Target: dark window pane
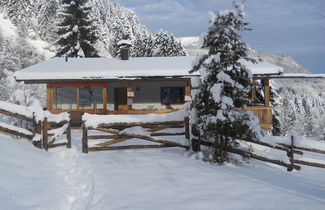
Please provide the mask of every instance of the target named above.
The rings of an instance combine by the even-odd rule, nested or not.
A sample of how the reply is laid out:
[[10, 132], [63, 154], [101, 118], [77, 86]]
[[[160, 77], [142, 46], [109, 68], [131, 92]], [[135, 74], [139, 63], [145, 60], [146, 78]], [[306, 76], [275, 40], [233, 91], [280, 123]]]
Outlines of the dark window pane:
[[80, 102], [79, 102], [81, 106], [91, 106], [92, 104], [92, 96], [93, 94], [90, 88], [80, 88]]
[[184, 92], [185, 92], [183, 87], [163, 87], [165, 88], [161, 88], [161, 103], [164, 104], [169, 104], [184, 103]]

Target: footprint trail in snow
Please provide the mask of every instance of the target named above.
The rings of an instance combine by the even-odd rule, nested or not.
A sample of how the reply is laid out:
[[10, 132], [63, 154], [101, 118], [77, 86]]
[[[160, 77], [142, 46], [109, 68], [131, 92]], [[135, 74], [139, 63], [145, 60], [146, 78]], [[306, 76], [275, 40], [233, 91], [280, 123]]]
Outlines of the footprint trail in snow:
[[57, 189], [62, 195], [62, 200], [60, 204], [59, 209], [73, 210], [82, 209], [88, 209], [93, 197], [94, 187], [93, 179], [91, 171], [90, 171], [80, 153], [76, 148], [69, 149], [61, 148], [52, 152], [55, 159], [55, 163], [58, 169], [57, 173], [60, 180], [59, 181], [60, 185]]

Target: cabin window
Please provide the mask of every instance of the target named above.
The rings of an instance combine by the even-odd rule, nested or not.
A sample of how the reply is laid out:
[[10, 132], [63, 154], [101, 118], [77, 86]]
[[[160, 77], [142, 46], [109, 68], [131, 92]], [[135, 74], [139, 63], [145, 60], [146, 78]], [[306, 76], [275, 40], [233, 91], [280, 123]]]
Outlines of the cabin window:
[[77, 108], [76, 97], [76, 87], [54, 87], [53, 90], [53, 108], [58, 110], [65, 109], [75, 109]]
[[161, 103], [164, 104], [181, 104], [185, 102], [184, 100], [185, 96], [185, 88], [183, 87], [162, 87], [161, 90]]
[[78, 106], [79, 104], [79, 109], [102, 109], [103, 107], [102, 92], [102, 88], [104, 87], [93, 86], [91, 87], [79, 87], [79, 101]]
[[61, 87], [53, 87], [53, 95], [52, 99], [53, 99], [52, 105], [53, 109], [58, 110], [84, 109], [102, 109], [104, 108], [103, 103], [103, 87], [99, 86], [83, 87], [81, 87], [59, 86]]
[[92, 104], [93, 99], [93, 95], [94, 91], [91, 88], [87, 87], [85, 88], [79, 88], [79, 106], [91, 106]]

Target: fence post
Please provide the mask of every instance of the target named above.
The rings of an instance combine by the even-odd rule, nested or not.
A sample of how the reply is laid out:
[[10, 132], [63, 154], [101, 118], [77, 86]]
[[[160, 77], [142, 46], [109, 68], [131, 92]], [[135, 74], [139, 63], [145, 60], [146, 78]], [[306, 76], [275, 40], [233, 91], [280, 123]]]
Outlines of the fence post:
[[201, 150], [200, 147], [201, 137], [199, 133], [198, 139], [196, 138], [192, 138], [190, 139], [191, 143], [192, 149], [194, 152], [199, 152]]
[[43, 141], [43, 147], [47, 152], [48, 150], [48, 123], [47, 118], [44, 118], [44, 120], [42, 125], [43, 129], [42, 127]]
[[67, 142], [68, 140], [67, 144], [67, 148], [71, 148], [71, 123], [69, 120], [67, 131], [66, 137], [67, 135]]
[[294, 168], [294, 137], [292, 134], [291, 139], [291, 144], [288, 152], [288, 156], [290, 161], [290, 165], [288, 165], [287, 170], [288, 171], [292, 171]]
[[[37, 123], [36, 118], [34, 113], [33, 116], [33, 140], [34, 138], [37, 134], [41, 135], [42, 131], [41, 132], [42, 128], [41, 121], [38, 121]], [[42, 141], [42, 139], [38, 140], [40, 141], [33, 141], [33, 145], [36, 147], [40, 148], [41, 149], [43, 148]]]
[[190, 139], [190, 135], [189, 122], [189, 117], [185, 117], [184, 120], [185, 131], [185, 135], [186, 139], [190, 140], [188, 139]]
[[87, 128], [85, 124], [86, 123], [83, 123], [82, 128], [83, 133], [82, 140], [82, 152], [84, 153], [88, 153], [88, 139]]

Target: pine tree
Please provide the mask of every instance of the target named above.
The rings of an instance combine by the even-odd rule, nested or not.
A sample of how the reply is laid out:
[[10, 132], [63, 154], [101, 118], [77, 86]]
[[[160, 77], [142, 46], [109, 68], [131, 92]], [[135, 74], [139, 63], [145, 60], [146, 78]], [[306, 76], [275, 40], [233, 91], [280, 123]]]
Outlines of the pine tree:
[[152, 57], [153, 55], [153, 49], [154, 41], [151, 35], [150, 34], [148, 35], [137, 35], [133, 43], [131, 50], [131, 57]]
[[172, 34], [170, 37], [170, 56], [186, 56], [185, 50], [183, 48], [180, 42], [176, 40], [174, 36]]
[[48, 0], [46, 1], [41, 1], [36, 5], [37, 11], [39, 11], [37, 14], [37, 26], [39, 33], [40, 37], [49, 42], [52, 43], [58, 38], [56, 32], [56, 25], [52, 24], [54, 23], [57, 17], [58, 3], [56, 0]]
[[91, 10], [91, 8], [87, 6], [87, 0], [62, 0], [62, 9], [59, 14], [62, 19], [58, 26], [58, 32], [59, 38], [56, 42], [59, 46], [57, 56], [63, 56], [76, 57], [84, 55], [86, 57], [98, 57], [97, 51], [94, 45], [98, 38], [95, 32], [96, 30], [92, 24], [92, 20], [88, 17]]
[[186, 54], [180, 43], [176, 41], [176, 40], [173, 35], [170, 35], [165, 31], [162, 30], [155, 34], [154, 43], [153, 57], [154, 56], [159, 57], [178, 56], [185, 56]]
[[276, 136], [280, 136], [281, 134], [281, 130], [280, 113], [273, 107], [279, 106], [280, 104], [278, 100], [279, 96], [276, 92], [272, 86], [270, 88], [270, 102], [273, 109], [272, 118], [272, 129], [271, 131], [272, 135]]
[[131, 40], [133, 35], [131, 32], [131, 29], [129, 24], [128, 23], [126, 18], [125, 17], [115, 16], [113, 19], [111, 24], [112, 34], [111, 43], [110, 41], [111, 47], [110, 52], [113, 57], [118, 57], [120, 53], [120, 48], [119, 50], [118, 42], [124, 39], [124, 37], [129, 37]]
[[33, 29], [35, 28], [33, 19], [35, 11], [34, 12], [33, 2], [30, 0], [8, 0], [4, 3], [6, 7], [6, 11], [9, 18], [16, 27], [17, 25], [18, 33], [20, 36], [25, 37], [29, 35], [29, 30]]
[[236, 146], [234, 139], [257, 139], [261, 132], [259, 127], [257, 118], [250, 112], [243, 111], [243, 109], [250, 101], [249, 93], [251, 85], [251, 80], [252, 74], [240, 61], [240, 59], [246, 60], [255, 63], [256, 61], [248, 56], [246, 44], [240, 38], [239, 31], [243, 31], [247, 30], [247, 24], [244, 20], [243, 5], [234, 3], [235, 10], [220, 12], [216, 14], [210, 13], [210, 25], [208, 34], [204, 38], [204, 42], [202, 47], [209, 49], [208, 54], [201, 57], [191, 72], [199, 71], [201, 75], [201, 83], [198, 88], [200, 89], [194, 96], [192, 103], [192, 131], [194, 135], [199, 135], [203, 138], [212, 142], [220, 146], [214, 151], [213, 160], [221, 163], [227, 160], [227, 147], [231, 147]]

